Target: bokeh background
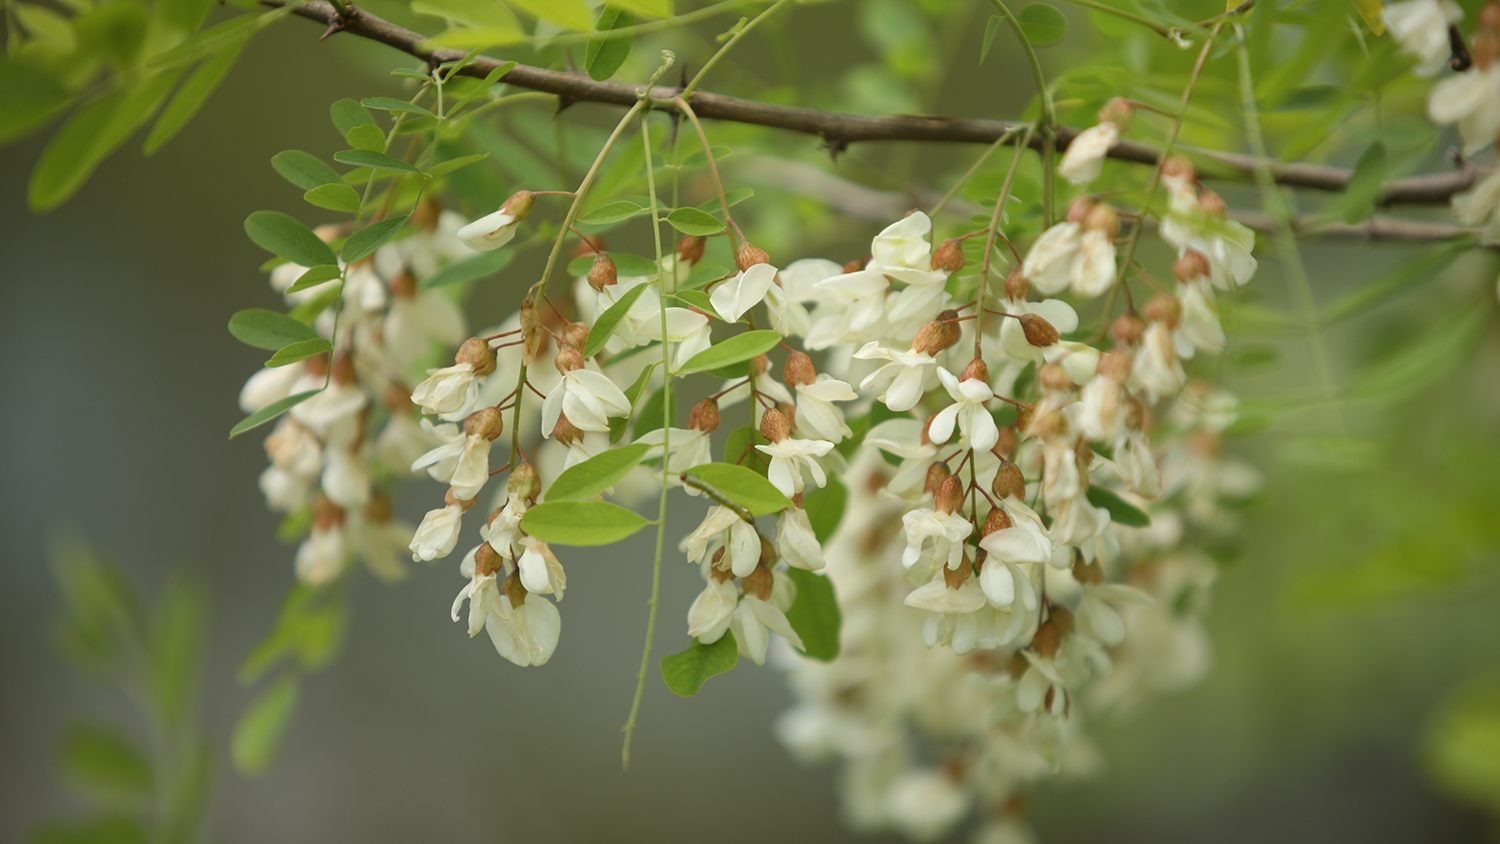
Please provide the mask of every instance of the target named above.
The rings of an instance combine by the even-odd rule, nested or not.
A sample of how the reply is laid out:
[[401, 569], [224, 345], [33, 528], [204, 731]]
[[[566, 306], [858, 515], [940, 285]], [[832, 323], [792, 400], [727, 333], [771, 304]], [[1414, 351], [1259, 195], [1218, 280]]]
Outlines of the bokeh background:
[[[342, 657], [308, 679], [282, 755], [266, 777], [248, 780], [228, 766], [224, 743], [252, 693], [234, 680], [237, 665], [268, 629], [292, 580], [291, 557], [254, 483], [265, 461], [257, 435], [229, 441], [239, 386], [262, 358], [229, 337], [224, 323], [238, 308], [277, 306], [240, 223], [259, 207], [305, 212], [266, 162], [278, 150], [298, 147], [326, 157], [341, 146], [327, 125], [327, 103], [342, 97], [400, 93], [388, 70], [412, 61], [379, 46], [340, 37], [319, 44], [315, 25], [290, 19], [255, 41], [218, 94], [177, 140], [151, 159], [126, 146], [67, 205], [40, 218], [25, 209], [25, 180], [43, 144], [35, 138], [0, 150], [0, 797], [0, 840], [19, 841], [42, 820], [78, 811], [59, 777], [56, 745], [66, 723], [83, 712], [129, 723], [126, 701], [77, 676], [56, 654], [57, 589], [45, 561], [51, 536], [71, 529], [116, 559], [144, 592], [154, 593], [172, 570], [191, 570], [212, 595], [201, 711], [219, 758], [208, 827], [215, 842], [861, 840], [839, 826], [833, 769], [800, 767], [775, 743], [770, 726], [790, 699], [776, 671], [744, 665], [684, 700], [650, 677], [631, 771], [619, 770], [619, 728], [630, 705], [649, 588], [650, 548], [644, 534], [607, 553], [570, 552], [563, 643], [545, 669], [519, 670], [447, 620], [461, 578], [445, 561], [394, 587], [359, 578]], [[1494, 520], [1500, 345], [1489, 330], [1462, 361], [1405, 390], [1394, 404], [1345, 408], [1362, 447], [1342, 450], [1297, 441], [1295, 413], [1271, 436], [1238, 438], [1232, 445], [1267, 474], [1267, 491], [1246, 515], [1243, 549], [1222, 570], [1211, 624], [1217, 663], [1203, 686], [1093, 727], [1109, 764], [1093, 782], [1046, 784], [1035, 796], [1036, 823], [1047, 841], [1493, 841], [1494, 821], [1435, 780], [1430, 739], [1445, 701], [1493, 675], [1500, 632]], [[1018, 115], [1032, 93], [1024, 62], [1003, 43], [974, 70], [985, 14], [962, 2], [925, 24], [947, 53], [892, 59], [893, 0], [852, 27], [849, 3], [793, 9], [787, 22], [751, 37], [719, 70], [726, 80], [775, 79], [803, 88], [814, 103], [851, 111], [921, 111], [980, 116]], [[1431, 286], [1325, 338], [1341, 374], [1453, 308], [1494, 308], [1492, 263], [1464, 258]], [[855, 194], [852, 206], [909, 208], [892, 174], [962, 172], [976, 149], [858, 145], [830, 166], [812, 138], [790, 136], [784, 156], [882, 194]], [[1411, 247], [1348, 243], [1310, 246], [1305, 255], [1319, 300], [1337, 297], [1413, 253]], [[1307, 337], [1283, 332], [1261, 340], [1255, 363], [1228, 375], [1249, 396], [1273, 397], [1306, 385]], [[881, 223], [852, 216], [798, 242], [777, 220], [755, 218], [765, 238], [839, 259], [857, 256]], [[658, 652], [672, 652], [698, 581], [695, 572], [667, 565]], [[533, 251], [472, 299], [476, 325], [501, 316], [541, 263]], [[964, 62], [947, 81], [897, 84], [901, 62]], [[1252, 295], [1272, 303], [1290, 300], [1280, 268], [1268, 260]], [[716, 25], [703, 25], [674, 43], [685, 57], [707, 55]], [[397, 508], [415, 520], [437, 492], [412, 483]], [[584, 103], [565, 114], [580, 127], [606, 125], [614, 111]], [[1061, 67], [1089, 45], [1086, 39], [1045, 56]], [[1456, 545], [1434, 537], [1470, 529]]]

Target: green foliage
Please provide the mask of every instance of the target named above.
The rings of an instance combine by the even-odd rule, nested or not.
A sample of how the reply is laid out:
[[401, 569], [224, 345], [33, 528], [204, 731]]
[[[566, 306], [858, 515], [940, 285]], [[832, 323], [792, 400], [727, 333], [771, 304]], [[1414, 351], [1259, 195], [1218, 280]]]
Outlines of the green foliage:
[[1347, 223], [1357, 223], [1366, 219], [1374, 212], [1379, 193], [1390, 167], [1390, 163], [1385, 144], [1377, 140], [1364, 151], [1357, 162], [1345, 193], [1341, 211], [1342, 220]]
[[269, 769], [279, 749], [297, 702], [299, 687], [295, 676], [286, 673], [255, 698], [237, 722], [231, 740], [231, 757], [239, 770], [248, 775], [259, 775]]
[[352, 213], [356, 213], [360, 210], [361, 200], [360, 195], [351, 187], [343, 183], [322, 185], [306, 191], [303, 196], [304, 200], [311, 204], [324, 209]]
[[727, 463], [709, 463], [690, 468], [684, 474], [697, 479], [720, 495], [733, 501], [758, 516], [779, 512], [792, 506], [792, 502], [761, 474], [744, 466]]
[[341, 250], [341, 256], [346, 264], [353, 264], [369, 256], [395, 236], [407, 222], [407, 215], [397, 217], [373, 223], [354, 232], [345, 242]]
[[1500, 814], [1500, 686], [1490, 683], [1466, 689], [1449, 701], [1434, 715], [1425, 739], [1424, 761], [1429, 777], [1445, 792], [1456, 799], [1482, 808], [1491, 813]]
[[341, 176], [330, 166], [315, 156], [300, 150], [286, 150], [272, 157], [271, 162], [274, 169], [289, 182], [305, 191], [331, 184], [344, 184]]
[[416, 167], [401, 160], [371, 149], [352, 149], [338, 152], [334, 154], [334, 161], [355, 166], [409, 173], [419, 172]]
[[1086, 494], [1089, 501], [1095, 506], [1107, 510], [1115, 523], [1130, 527], [1145, 527], [1150, 525], [1150, 517], [1144, 512], [1122, 498], [1110, 489], [1096, 485], [1090, 485]]
[[607, 80], [617, 73], [630, 54], [633, 39], [630, 35], [618, 36], [608, 35], [612, 30], [630, 27], [635, 23], [634, 16], [629, 12], [615, 6], [606, 5], [601, 8], [594, 29], [594, 35], [590, 37], [585, 50], [585, 69], [590, 77], [598, 81]]
[[218, 86], [231, 68], [248, 41], [248, 32], [246, 37], [239, 39], [204, 62], [187, 78], [162, 111], [145, 142], [143, 152], [150, 156], [174, 137], [196, 114]]
[[752, 470], [764, 477], [769, 469], [763, 454], [753, 447], [770, 443], [754, 426], [746, 425], [731, 430], [725, 439], [724, 452], [724, 463], [741, 466]]
[[591, 546], [612, 544], [629, 537], [648, 524], [644, 518], [618, 505], [601, 501], [544, 503], [528, 509], [521, 522], [522, 529], [541, 540], [554, 544], [576, 546]]
[[251, 414], [243, 419], [232, 428], [229, 435], [232, 438], [246, 432], [275, 419], [295, 406], [317, 394], [322, 389], [306, 391], [292, 395], [277, 401]]
[[248, 216], [243, 227], [253, 243], [269, 252], [293, 262], [307, 266], [337, 263], [332, 249], [301, 222], [281, 212], [269, 211], [257, 211]]
[[814, 659], [827, 662], [837, 659], [840, 649], [841, 616], [832, 582], [828, 577], [791, 566], [785, 573], [797, 587], [796, 598], [786, 614], [789, 624], [802, 640], [805, 654]]
[[733, 633], [726, 630], [721, 638], [709, 645], [695, 639], [688, 649], [677, 654], [665, 656], [660, 660], [660, 671], [667, 686], [675, 694], [682, 697], [694, 697], [708, 679], [733, 669], [738, 661], [738, 649]]
[[1055, 7], [1046, 3], [1033, 3], [1023, 8], [1016, 17], [1027, 40], [1034, 46], [1048, 46], [1061, 40], [1066, 36], [1068, 29], [1067, 18]]
[[591, 358], [601, 352], [614, 334], [622, 320], [640, 297], [649, 287], [645, 284], [640, 284], [628, 291], [602, 313], [598, 316], [590, 330], [588, 339], [582, 352], [585, 358]]
[[651, 447], [645, 444], [635, 444], [629, 446], [608, 450], [568, 468], [556, 478], [547, 491], [547, 502], [580, 501], [600, 495], [622, 479], [639, 464]]
[[684, 234], [695, 236], [706, 236], [720, 233], [725, 230], [725, 224], [714, 216], [697, 208], [676, 208], [667, 215], [666, 220], [671, 226]]
[[61, 761], [65, 777], [74, 785], [93, 794], [104, 802], [136, 806], [146, 802], [154, 787], [154, 777], [150, 761], [145, 753], [134, 741], [113, 726], [91, 721], [79, 721], [69, 727], [62, 740]]
[[615, 224], [647, 212], [649, 208], [631, 200], [616, 200], [601, 204], [588, 212], [580, 215], [577, 221], [579, 224], [606, 226]]
[[837, 476], [830, 476], [824, 487], [810, 490], [804, 496], [804, 506], [815, 535], [820, 543], [826, 543], [837, 528], [844, 513], [848, 494], [847, 489]]
[[775, 348], [782, 338], [777, 332], [763, 329], [747, 331], [734, 335], [693, 356], [681, 367], [680, 374], [718, 369], [750, 360]]
[[323, 339], [311, 327], [284, 314], [264, 309], [247, 309], [235, 313], [229, 322], [229, 331], [237, 340], [257, 348], [275, 351], [292, 344], [305, 341]]

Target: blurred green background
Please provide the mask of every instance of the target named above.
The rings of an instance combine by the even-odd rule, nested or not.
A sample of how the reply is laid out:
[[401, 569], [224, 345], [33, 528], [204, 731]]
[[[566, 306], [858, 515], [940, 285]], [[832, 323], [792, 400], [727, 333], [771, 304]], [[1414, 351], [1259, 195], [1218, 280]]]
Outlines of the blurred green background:
[[[127, 703], [70, 672], [56, 650], [59, 593], [46, 564], [49, 537], [71, 529], [117, 559], [141, 590], [154, 594], [172, 569], [189, 569], [211, 594], [202, 711], [219, 761], [208, 826], [215, 841], [854, 840], [839, 824], [833, 770], [799, 768], [775, 742], [769, 726], [790, 699], [775, 671], [741, 667], [687, 701], [650, 681], [631, 772], [618, 770], [618, 733], [632, 693], [650, 574], [646, 537], [602, 555], [571, 551], [563, 642], [546, 668], [523, 671], [497, 658], [483, 638], [468, 642], [446, 615], [461, 579], [443, 562], [392, 588], [359, 577], [343, 656], [306, 682], [287, 743], [268, 776], [246, 780], [226, 763], [227, 735], [252, 693], [234, 680], [239, 661], [266, 632], [292, 579], [291, 558], [254, 483], [265, 460], [257, 436], [227, 442], [240, 384], [261, 360], [223, 329], [235, 309], [277, 305], [240, 223], [256, 208], [306, 212], [266, 162], [283, 148], [328, 155], [341, 146], [326, 117], [331, 100], [402, 92], [388, 70], [414, 62], [384, 47], [338, 36], [319, 45], [317, 26], [294, 18], [257, 37], [217, 95], [179, 137], [151, 159], [127, 145], [65, 206], [41, 218], [25, 209], [26, 177], [44, 143], [35, 137], [0, 150], [0, 538], [0, 840], [19, 840], [42, 821], [78, 811], [59, 774], [57, 740], [80, 713], [128, 724]], [[1500, 338], [1493, 329], [1495, 261], [1474, 254], [1405, 286], [1421, 287], [1323, 335], [1341, 381], [1444, 329], [1453, 314], [1482, 317], [1457, 352], [1414, 357], [1409, 376], [1378, 399], [1342, 406], [1343, 433], [1329, 437], [1325, 408], [1287, 409], [1287, 397], [1309, 394], [1307, 333], [1255, 323], [1252, 307], [1284, 307], [1295, 298], [1262, 240], [1262, 272], [1226, 325], [1240, 340], [1223, 377], [1255, 409], [1276, 409], [1274, 427], [1230, 442], [1267, 475], [1267, 490], [1245, 517], [1242, 549], [1224, 559], [1211, 623], [1216, 667], [1201, 687], [1092, 725], [1108, 763], [1099, 779], [1041, 787], [1033, 808], [1045, 841], [1491, 841], [1500, 797], [1500, 703], [1488, 684], [1500, 679], [1500, 567], [1495, 566], [1500, 528]], [[747, 39], [705, 85], [848, 111], [1019, 117], [1033, 93], [1026, 65], [1003, 30], [984, 66], [975, 66], [988, 9], [976, 3], [873, 0], [798, 7]], [[780, 262], [803, 256], [858, 257], [886, 219], [934, 200], [978, 154], [978, 147], [857, 144], [832, 164], [811, 137], [770, 135], [757, 156], [727, 163], [728, 178], [757, 186], [750, 232]], [[1310, 245], [1304, 252], [1317, 300], [1332, 302], [1422, 251], [1420, 247], [1342, 242]], [[533, 249], [473, 296], [472, 322], [485, 325], [508, 312], [544, 257]], [[696, 68], [733, 16], [639, 44], [625, 79], [649, 74], [656, 46], [669, 45]], [[1069, 68], [1103, 45], [1130, 50], [1124, 38], [1092, 33], [1071, 8], [1076, 34], [1043, 55], [1049, 69]], [[673, 638], [698, 581], [668, 565], [661, 628]], [[619, 112], [583, 103], [563, 112], [564, 134], [581, 146]], [[496, 169], [510, 187], [556, 187], [525, 181], [539, 147]], [[415, 518], [436, 487], [412, 483], [397, 509]], [[1410, 165], [1442, 161], [1431, 144], [1410, 154]], [[766, 169], [766, 151], [807, 170]], [[1254, 193], [1228, 190], [1233, 207], [1253, 207]], [[709, 129], [731, 146], [739, 129]]]

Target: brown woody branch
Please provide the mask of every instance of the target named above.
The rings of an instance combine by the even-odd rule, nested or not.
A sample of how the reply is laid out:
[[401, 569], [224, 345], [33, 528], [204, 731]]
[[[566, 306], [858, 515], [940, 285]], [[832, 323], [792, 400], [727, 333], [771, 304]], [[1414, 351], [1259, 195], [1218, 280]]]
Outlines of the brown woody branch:
[[[990, 144], [1019, 125], [1013, 122], [982, 119], [905, 115], [852, 115], [761, 102], [699, 90], [691, 95], [690, 104], [699, 117], [787, 130], [820, 137], [831, 150], [838, 151], [855, 142], [876, 141], [954, 142]], [[426, 36], [391, 23], [351, 5], [344, 16], [325, 0], [312, 0], [297, 7], [297, 15], [325, 24], [330, 32], [341, 31], [382, 43], [434, 64], [463, 59], [464, 51], [425, 47]], [[506, 84], [556, 95], [564, 102], [593, 102], [623, 106], [635, 105], [641, 87], [617, 82], [598, 82], [585, 75], [519, 65], [499, 79]], [[1454, 194], [1472, 186], [1478, 174], [1470, 167], [1388, 181], [1380, 196], [1379, 205], [1445, 203]], [[1339, 192], [1348, 186], [1352, 171], [1320, 164], [1271, 161], [1268, 165], [1275, 181], [1285, 186]], [[1252, 180], [1257, 161], [1251, 156], [1185, 147], [1177, 148], [1195, 160], [1206, 177]], [[1109, 154], [1114, 159], [1145, 164], [1157, 164], [1160, 151], [1148, 145], [1123, 139]], [[502, 62], [481, 55], [460, 71], [462, 75], [483, 78]], [[658, 86], [651, 91], [652, 107], [670, 112], [677, 89]], [[1057, 139], [1063, 149], [1080, 130], [1059, 126]], [[1037, 135], [1031, 145], [1039, 150], [1044, 140]], [[279, 0], [266, 0], [266, 5], [281, 5]]]

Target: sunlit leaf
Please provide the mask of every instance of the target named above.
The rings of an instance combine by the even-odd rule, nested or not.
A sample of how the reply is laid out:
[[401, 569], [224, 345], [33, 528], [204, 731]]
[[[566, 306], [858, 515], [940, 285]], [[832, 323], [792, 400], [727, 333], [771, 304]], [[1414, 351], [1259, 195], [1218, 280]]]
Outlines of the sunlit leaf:
[[682, 374], [717, 369], [736, 363], [749, 360], [774, 348], [782, 340], [781, 335], [774, 331], [761, 329], [744, 332], [733, 336], [695, 355], [686, 362], [681, 370]]
[[778, 512], [793, 506], [792, 502], [762, 475], [744, 466], [727, 463], [709, 463], [690, 468], [684, 474], [701, 480], [726, 497], [750, 511], [755, 517]]
[[603, 34], [612, 30], [633, 26], [635, 22], [633, 14], [614, 5], [606, 5], [601, 8], [594, 29], [595, 35], [588, 40], [585, 52], [585, 69], [591, 78], [601, 82], [611, 78], [622, 66], [630, 54], [633, 39], [630, 35], [611, 37]]
[[666, 220], [672, 227], [685, 234], [696, 236], [705, 236], [715, 234], [724, 231], [725, 227], [724, 223], [710, 214], [697, 208], [684, 207], [675, 209], [668, 214]]
[[645, 444], [635, 444], [605, 451], [564, 470], [547, 490], [546, 497], [547, 502], [581, 501], [601, 494], [618, 482], [637, 466], [651, 447]]
[[545, 503], [529, 508], [522, 520], [521, 527], [529, 534], [549, 543], [576, 546], [591, 546], [612, 544], [629, 537], [647, 525], [647, 521], [636, 513], [614, 504], [600, 501]]

